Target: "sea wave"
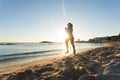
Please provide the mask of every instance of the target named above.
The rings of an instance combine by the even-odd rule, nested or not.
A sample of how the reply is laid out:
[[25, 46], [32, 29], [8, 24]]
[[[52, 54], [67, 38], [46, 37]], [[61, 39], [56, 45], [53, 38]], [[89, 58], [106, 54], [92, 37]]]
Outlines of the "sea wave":
[[10, 56], [14, 56], [25, 55], [34, 54], [38, 54], [43, 53], [56, 51], [61, 50], [59, 49], [57, 50], [51, 50], [41, 51], [29, 52], [21, 53], [13, 54], [1, 55], [0, 56], [1, 57]]
[[0, 45], [16, 45], [18, 43], [0, 43]]
[[58, 49], [54, 50], [50, 50], [42, 51], [28, 52], [21, 53], [11, 54], [4, 55], [0, 55], [0, 61], [7, 60], [8, 60], [12, 59], [10, 60], [15, 59], [20, 58], [18, 59], [22, 58], [35, 57], [40, 56], [38, 55], [43, 56], [47, 56], [47, 55], [43, 53], [47, 53], [55, 51], [59, 51], [61, 49]]

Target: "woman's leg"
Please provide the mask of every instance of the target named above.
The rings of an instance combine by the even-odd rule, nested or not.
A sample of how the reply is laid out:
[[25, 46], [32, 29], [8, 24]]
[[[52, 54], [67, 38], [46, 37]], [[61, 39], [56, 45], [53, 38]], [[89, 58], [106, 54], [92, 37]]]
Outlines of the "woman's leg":
[[68, 41], [70, 40], [66, 39], [65, 41], [66, 47], [66, 53], [70, 52], [69, 51], [68, 48]]
[[71, 44], [73, 48], [73, 54], [75, 54], [76, 50], [75, 49], [74, 40], [74, 36], [71, 40]]

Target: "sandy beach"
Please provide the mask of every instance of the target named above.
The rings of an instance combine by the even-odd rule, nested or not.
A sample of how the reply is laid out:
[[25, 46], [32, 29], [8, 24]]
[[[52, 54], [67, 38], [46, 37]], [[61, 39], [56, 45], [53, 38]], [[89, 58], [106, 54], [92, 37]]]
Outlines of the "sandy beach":
[[77, 52], [77, 54], [75, 55], [71, 54], [67, 54], [63, 56], [64, 55], [59, 56], [55, 56], [51, 58], [47, 59], [45, 59], [28, 63], [20, 65], [18, 65], [6, 68], [0, 69], [0, 80], [120, 80], [120, 43], [118, 42], [116, 43], [112, 43], [108, 46], [107, 44], [107, 46], [91, 49]]

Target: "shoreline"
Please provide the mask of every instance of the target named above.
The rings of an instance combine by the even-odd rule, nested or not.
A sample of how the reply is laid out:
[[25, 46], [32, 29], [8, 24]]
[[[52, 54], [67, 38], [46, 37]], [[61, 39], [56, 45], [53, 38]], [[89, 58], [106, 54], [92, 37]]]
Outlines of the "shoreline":
[[[39, 60], [32, 62], [24, 64], [11, 67], [10, 67], [6, 69], [0, 69], [0, 79], [5, 80], [42, 80], [55, 80], [53, 79], [60, 80], [70, 80], [68, 79], [77, 80], [87, 80], [87, 78], [94, 78], [91, 80], [99, 80], [97, 79], [106, 80], [119, 80], [120, 78], [119, 68], [120, 60], [120, 43], [110, 43], [108, 44], [106, 46], [106, 44], [102, 47], [89, 49], [80, 51], [77, 52], [77, 55], [73, 56], [72, 54], [67, 54], [63, 56], [64, 55], [58, 56], [54, 56], [48, 59], [44, 60]], [[114, 65], [116, 65], [117, 66], [112, 68], [110, 67]], [[111, 77], [110, 79], [108, 78]]]
[[[57, 59], [55, 58], [56, 56], [56, 55], [55, 55], [51, 57], [50, 56], [48, 60], [47, 57], [43, 59], [40, 59], [38, 60], [25, 63], [14, 65], [6, 67], [0, 68], [0, 75], [3, 74], [10, 73], [15, 71], [17, 71], [13, 69], [16, 68], [18, 69], [16, 70], [18, 70], [22, 71], [20, 70], [25, 69], [28, 67], [33, 67], [33, 65], [36, 66], [37, 65], [41, 65], [45, 64], [50, 63], [49, 60], [51, 61], [55, 61], [52, 59]], [[11, 71], [9, 72], [6, 71]], [[57, 56], [58, 57], [58, 54]], [[60, 56], [60, 55], [59, 54], [59, 56]]]
[[[23, 57], [18, 57], [18, 58], [16, 57], [15, 58], [6, 58], [6, 59], [2, 59], [2, 60], [0, 60], [0, 64], [1, 66], [0, 66], [0, 69], [4, 68], [11, 67], [11, 66], [13, 67], [17, 65], [22, 65], [22, 64], [30, 63], [35, 61], [44, 60], [48, 58], [52, 58], [53, 57], [54, 58], [55, 55], [56, 57], [61, 56], [62, 54], [64, 57], [65, 55], [63, 55], [64, 54], [64, 52], [62, 53], [62, 52], [59, 52], [59, 54], [53, 54], [53, 55], [47, 54], [47, 56], [43, 56], [43, 57], [42, 56], [37, 56], [35, 57], [33, 56], [33, 57], [29, 56], [28, 57], [24, 56]], [[34, 54], [35, 53], [35, 54], [41, 52], [41, 51], [35, 51], [35, 52], [27, 52], [24, 54], [29, 53], [29, 54]], [[104, 46], [103, 42], [102, 44], [97, 44], [97, 45], [100, 45], [95, 47], [101, 47], [101, 46]], [[81, 48], [81, 50], [77, 50], [77, 51], [83, 51], [83, 50], [86, 50], [91, 48], [86, 48], [86, 49], [83, 49]], [[20, 55], [20, 53], [15, 55]], [[11, 54], [8, 54], [9, 57]], [[13, 53], [12, 55], [14, 55]], [[5, 55], [3, 57], [7, 55]], [[95, 44], [96, 45], [96, 43]], [[94, 45], [93, 45], [94, 46]], [[50, 51], [50, 50], [49, 50]], [[43, 51], [42, 52], [43, 52]], [[54, 52], [55, 53], [55, 52]], [[70, 53], [71, 54], [71, 53]], [[48, 56], [49, 55], [49, 56]]]
[[[40, 65], [38, 66], [41, 66], [47, 64], [49, 64], [56, 61], [56, 60], [60, 60], [67, 57], [71, 56], [75, 56], [71, 53], [67, 53], [69, 54], [54, 55], [49, 57], [45, 57], [45, 58], [33, 61], [25, 63], [14, 65], [6, 67], [0, 68], [0, 75], [3, 74], [8, 74], [14, 72], [18, 71], [17, 70], [22, 71], [23, 69], [27, 69], [28, 67], [32, 67]], [[76, 53], [79, 54], [83, 54], [81, 53], [91, 50], [96, 48], [88, 48], [90, 49], [81, 50]], [[15, 69], [16, 67], [16, 70], [13, 70]], [[33, 66], [33, 65], [34, 65], [35, 66]]]

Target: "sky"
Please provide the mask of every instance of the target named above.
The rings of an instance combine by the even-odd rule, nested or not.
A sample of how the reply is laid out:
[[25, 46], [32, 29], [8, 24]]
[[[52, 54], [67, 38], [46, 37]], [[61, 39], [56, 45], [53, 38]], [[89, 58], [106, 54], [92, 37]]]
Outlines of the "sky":
[[118, 35], [120, 32], [120, 0], [0, 0], [0, 42], [30, 42], [49, 41], [54, 41], [58, 42], [60, 41], [64, 41], [66, 36], [64, 30], [64, 29], [69, 21], [70, 22], [74, 25], [74, 37], [76, 41], [79, 37], [80, 40], [88, 40], [92, 38], [105, 36]]

